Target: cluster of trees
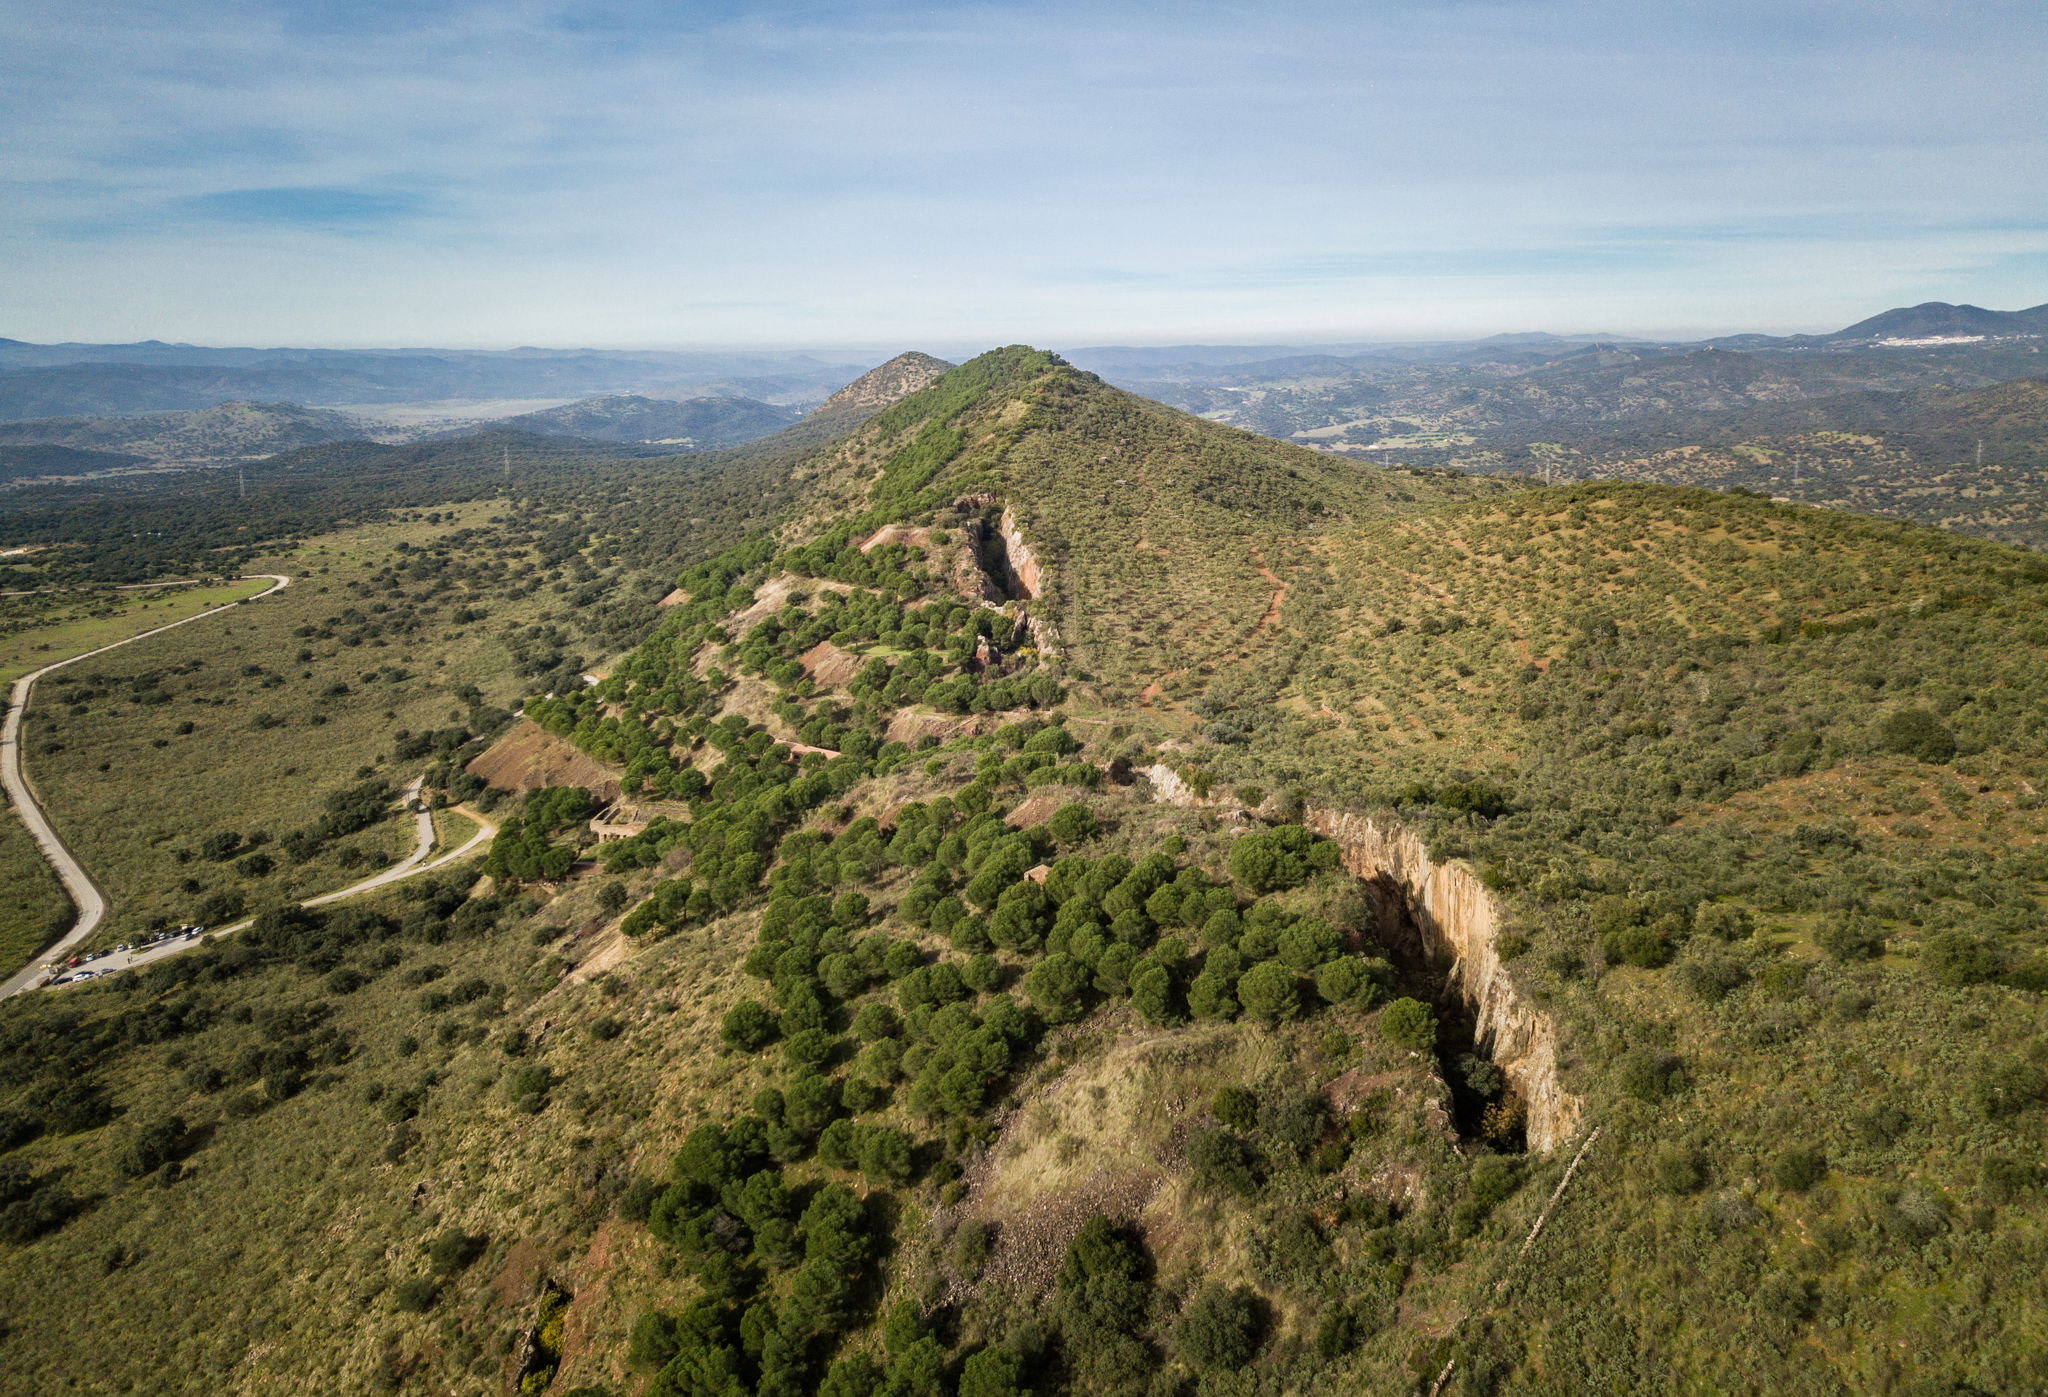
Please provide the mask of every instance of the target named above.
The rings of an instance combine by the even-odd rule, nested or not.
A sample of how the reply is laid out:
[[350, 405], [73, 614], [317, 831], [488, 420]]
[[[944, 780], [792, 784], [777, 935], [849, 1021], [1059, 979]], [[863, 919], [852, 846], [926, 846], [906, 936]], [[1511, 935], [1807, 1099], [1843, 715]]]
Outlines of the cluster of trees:
[[520, 813], [505, 818], [485, 859], [484, 872], [494, 877], [511, 881], [559, 879], [575, 859], [575, 848], [553, 842], [551, 835], [590, 819], [596, 804], [587, 789], [580, 787], [546, 787], [530, 793]]
[[690, 1266], [703, 1291], [699, 1299], [680, 1313], [646, 1312], [633, 1327], [628, 1359], [637, 1367], [659, 1369], [649, 1392], [668, 1394], [745, 1391], [795, 1394], [816, 1391], [821, 1371], [840, 1337], [862, 1322], [872, 1306], [868, 1269], [887, 1239], [884, 1226], [857, 1194], [840, 1183], [794, 1187], [785, 1181], [771, 1148], [772, 1121], [750, 1114], [723, 1126], [706, 1124], [693, 1131], [673, 1161], [674, 1182], [645, 1201], [648, 1226]]

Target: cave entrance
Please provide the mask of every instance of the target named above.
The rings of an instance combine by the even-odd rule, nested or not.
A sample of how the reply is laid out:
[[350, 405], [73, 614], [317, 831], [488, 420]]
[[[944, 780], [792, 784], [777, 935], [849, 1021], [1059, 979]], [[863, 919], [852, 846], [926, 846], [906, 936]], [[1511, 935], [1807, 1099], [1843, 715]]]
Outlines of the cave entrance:
[[975, 552], [983, 572], [999, 595], [991, 600], [1025, 602], [1034, 600], [1034, 594], [1021, 575], [1011, 555], [1007, 540], [998, 522], [983, 519], [976, 530]]
[[1436, 1067], [1449, 1092], [1453, 1122], [1461, 1142], [1516, 1155], [1527, 1151], [1525, 1104], [1492, 1056], [1491, 1046], [1478, 1033], [1478, 1006], [1467, 998], [1452, 974], [1449, 960], [1435, 953], [1405, 889], [1389, 877], [1370, 880], [1380, 907], [1379, 944], [1397, 973], [1396, 993], [1433, 1005], [1437, 1013]]

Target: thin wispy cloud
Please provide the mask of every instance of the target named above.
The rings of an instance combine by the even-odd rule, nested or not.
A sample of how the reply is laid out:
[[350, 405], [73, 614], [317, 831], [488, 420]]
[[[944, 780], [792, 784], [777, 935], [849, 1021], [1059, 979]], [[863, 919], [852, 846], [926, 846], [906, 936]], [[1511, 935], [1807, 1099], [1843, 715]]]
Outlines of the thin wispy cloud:
[[1598, 322], [1623, 331], [1826, 327], [1885, 303], [1936, 297], [2012, 306], [2048, 299], [2036, 258], [2048, 250], [2047, 22], [2036, 5], [1499, 3], [1033, 4], [925, 7], [860, 4], [377, 4], [228, 0], [205, 8], [117, 1], [0, 12], [0, 253], [1, 333], [27, 337], [482, 343], [764, 343], [1458, 333]]

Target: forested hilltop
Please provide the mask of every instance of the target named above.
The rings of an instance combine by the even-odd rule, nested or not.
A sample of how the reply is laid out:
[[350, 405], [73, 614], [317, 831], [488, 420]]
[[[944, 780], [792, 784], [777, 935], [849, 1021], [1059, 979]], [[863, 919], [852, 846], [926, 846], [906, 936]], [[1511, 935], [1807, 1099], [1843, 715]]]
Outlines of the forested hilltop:
[[[214, 485], [138, 493], [126, 533], [104, 518], [106, 492], [30, 495], [39, 569], [165, 571], [461, 504], [464, 528], [524, 551], [500, 568], [546, 627], [630, 587], [636, 602], [535, 670], [519, 715], [468, 712], [448, 734], [392, 733], [364, 775], [396, 780], [402, 748], [439, 801], [471, 799], [503, 826], [480, 870], [432, 875], [325, 913], [267, 904], [249, 931], [116, 979], [0, 1005], [0, 1356], [22, 1390], [257, 1392], [311, 1380], [351, 1391], [1002, 1397], [1023, 1393], [2031, 1392], [2048, 1383], [2039, 1274], [2047, 1257], [2043, 758], [2048, 739], [2048, 563], [2019, 548], [1734, 493], [1628, 482], [1564, 486], [1359, 463], [1202, 421], [1016, 346], [950, 368], [909, 355], [824, 417], [727, 452], [633, 461], [507, 435], [404, 448], [322, 446], [252, 469], [244, 538]], [[361, 602], [420, 606], [412, 559], [351, 584]], [[446, 639], [434, 624], [402, 641], [408, 668], [430, 673]]]

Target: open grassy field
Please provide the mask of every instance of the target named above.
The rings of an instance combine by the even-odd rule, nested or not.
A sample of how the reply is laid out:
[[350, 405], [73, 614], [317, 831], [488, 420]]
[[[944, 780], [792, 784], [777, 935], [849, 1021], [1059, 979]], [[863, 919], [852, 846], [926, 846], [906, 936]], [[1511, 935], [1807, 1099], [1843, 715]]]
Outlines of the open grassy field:
[[292, 586], [245, 608], [137, 642], [54, 675], [40, 686], [24, 731], [24, 761], [56, 824], [110, 897], [102, 941], [118, 942], [158, 920], [183, 921], [237, 899], [252, 911], [342, 886], [411, 850], [413, 827], [395, 806], [370, 826], [327, 839], [310, 855], [293, 853], [287, 836], [316, 827], [330, 814], [329, 800], [372, 780], [396, 791], [447, 757], [465, 736], [492, 726], [528, 690], [537, 663], [560, 658], [577, 629], [528, 549], [485, 521], [504, 506], [479, 504], [316, 538], [258, 565], [294, 577]]
[[71, 922], [71, 904], [26, 828], [9, 805], [0, 809], [0, 887], [7, 891], [0, 899], [0, 967], [8, 973], [28, 960], [41, 947]]
[[0, 597], [0, 686], [31, 670], [190, 617], [210, 608], [256, 595], [271, 585], [267, 579], [253, 578], [147, 590], [69, 589], [33, 596]]

